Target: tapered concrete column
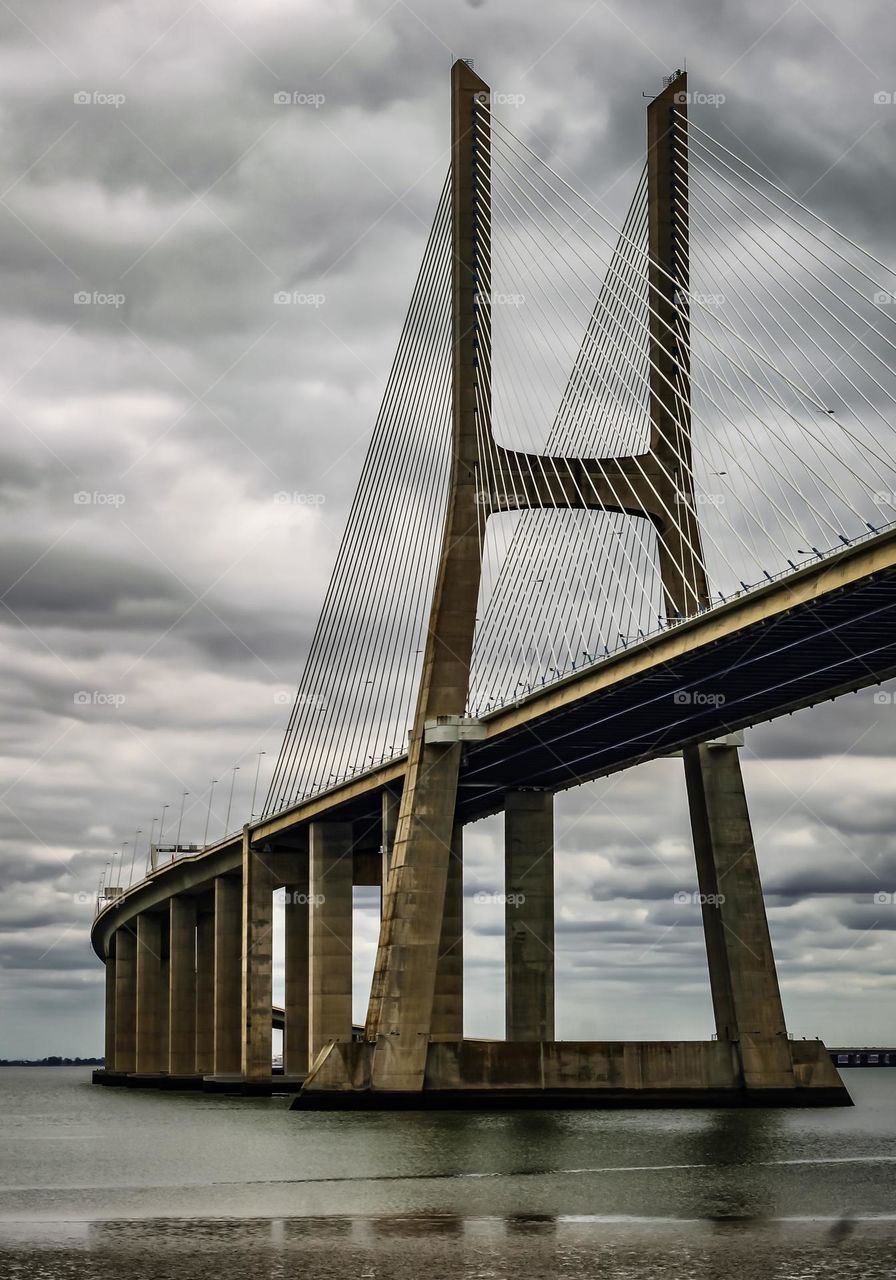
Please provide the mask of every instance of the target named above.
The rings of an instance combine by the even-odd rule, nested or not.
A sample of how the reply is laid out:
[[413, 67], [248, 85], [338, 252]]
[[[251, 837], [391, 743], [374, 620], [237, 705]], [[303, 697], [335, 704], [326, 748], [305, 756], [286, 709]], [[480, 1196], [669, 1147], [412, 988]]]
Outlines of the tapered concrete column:
[[242, 896], [240, 879], [220, 875], [215, 881], [214, 950], [214, 1051], [213, 1074], [239, 1074], [241, 1066], [241, 932]]
[[162, 933], [160, 916], [142, 912], [137, 918], [136, 981], [136, 1072], [140, 1074], [159, 1074], [164, 1068], [162, 1037]]
[[310, 909], [309, 945], [309, 1056], [312, 1063], [321, 1049], [333, 1040], [350, 1041], [352, 1032], [352, 829], [351, 823], [321, 823], [311, 823], [309, 839], [310, 862], [309, 883]]
[[242, 1033], [241, 1056], [242, 1074], [246, 1080], [270, 1080], [272, 1072], [272, 982], [273, 892], [275, 879], [270, 856], [252, 846], [246, 827], [243, 832], [242, 910]]
[[381, 919], [385, 912], [388, 879], [392, 852], [398, 821], [400, 801], [398, 795], [387, 789], [382, 792], [381, 800], [382, 812], [382, 847], [381, 912]]
[[124, 926], [115, 933], [116, 966], [115, 1020], [116, 1043], [115, 1054], [116, 1071], [126, 1073], [136, 1070], [136, 931], [130, 926]]
[[737, 747], [701, 745], [685, 748], [684, 759], [699, 886], [703, 901], [703, 918], [716, 1027], [719, 1039], [739, 1043], [745, 1082], [748, 1087], [780, 1087], [793, 1084], [792, 1063]]
[[116, 967], [115, 948], [116, 938], [114, 933], [110, 941], [108, 954], [105, 963], [105, 1010], [104, 1033], [104, 1069], [108, 1072], [115, 1071], [115, 1055], [116, 1051], [115, 1036], [116, 976]]
[[196, 941], [196, 1007], [195, 1020], [196, 1030], [195, 1051], [196, 1073], [203, 1075], [211, 1074], [214, 1070], [214, 1019], [215, 1005], [214, 956], [215, 920], [214, 911], [199, 910], [197, 916]]
[[309, 903], [308, 854], [304, 853], [296, 860], [285, 888], [285, 943], [284, 954], [285, 976], [285, 1025], [283, 1037], [283, 1056], [284, 1074], [291, 1078], [305, 1075], [309, 1067]]
[[453, 831], [451, 852], [446, 883], [445, 902], [437, 965], [431, 1040], [459, 1040], [463, 1038], [463, 827], [457, 824]]
[[196, 971], [196, 910], [195, 899], [176, 896], [170, 900], [169, 915], [169, 975], [168, 998], [169, 1013], [168, 1046], [168, 1073], [174, 1077], [196, 1074], [196, 1018], [197, 996]]
[[517, 1041], [553, 1041], [555, 1037], [554, 1020], [554, 884], [553, 861], [553, 795], [543, 792], [512, 792], [505, 797], [505, 961], [506, 1039]]

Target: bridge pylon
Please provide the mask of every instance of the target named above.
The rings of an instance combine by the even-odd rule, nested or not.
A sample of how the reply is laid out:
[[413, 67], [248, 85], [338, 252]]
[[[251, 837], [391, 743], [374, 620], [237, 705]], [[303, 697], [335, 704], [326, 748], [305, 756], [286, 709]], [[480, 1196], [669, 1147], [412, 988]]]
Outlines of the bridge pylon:
[[[478, 729], [466, 716], [486, 518], [509, 508], [592, 508], [651, 520], [656, 533], [665, 610], [670, 619], [696, 613], [709, 605], [691, 462], [688, 223], [686, 74], [679, 73], [648, 107], [650, 437], [647, 452], [629, 457], [583, 458], [574, 463], [589, 483], [576, 484], [571, 466], [504, 448], [493, 439], [491, 416], [491, 142], [489, 86], [460, 60], [452, 68], [452, 459], [446, 518], [402, 795], [384, 889], [381, 928], [363, 1043], [331, 1043], [316, 1057], [297, 1104], [301, 1106], [501, 1105], [557, 1105], [558, 1097], [597, 1106], [603, 1098], [682, 1101], [842, 1101], [845, 1093], [820, 1042], [800, 1042], [797, 1063], [785, 1026], [736, 745], [693, 744], [685, 749], [685, 768], [701, 891], [717, 1037], [711, 1042], [570, 1043], [553, 1040], [553, 883], [543, 884], [553, 858], [552, 796], [543, 794], [521, 804], [508, 794], [508, 885], [519, 867], [542, 866], [530, 921], [517, 922], [551, 958], [537, 957], [522, 937], [507, 944], [507, 1039], [502, 1042], [464, 1041], [458, 1016], [447, 1031], [439, 1010], [460, 1007], [446, 987], [445, 944], [456, 909], [448, 887], [459, 882], [458, 784], [464, 741]], [[515, 815], [529, 807], [533, 819], [520, 823]]]

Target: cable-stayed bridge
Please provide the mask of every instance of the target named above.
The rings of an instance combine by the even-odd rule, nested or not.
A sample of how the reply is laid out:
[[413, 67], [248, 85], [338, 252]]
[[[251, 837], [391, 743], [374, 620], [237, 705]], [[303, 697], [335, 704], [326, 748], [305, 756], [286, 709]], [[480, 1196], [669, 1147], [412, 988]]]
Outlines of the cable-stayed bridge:
[[[507, 127], [471, 65], [452, 69], [452, 152], [373, 436], [260, 820], [210, 846], [174, 854], [137, 884], [104, 886], [92, 940], [107, 969], [105, 1081], [271, 1088], [272, 890], [286, 887], [284, 1068], [305, 1106], [764, 1101], [793, 1105], [847, 1100], [821, 1041], [791, 1041], [786, 1031], [738, 754], [737, 730], [896, 675], [895, 279], [889, 269], [738, 157], [693, 118], [686, 76], [677, 72], [647, 108], [647, 158], [622, 225]], [[559, 791], [648, 759], [683, 753], [717, 1032], [708, 1042], [557, 1042], [554, 1027], [553, 796]], [[463, 1040], [463, 825], [496, 811], [505, 813], [506, 927], [506, 1040]], [[351, 886], [382, 885], [382, 927], [365, 1026], [351, 1034]]]

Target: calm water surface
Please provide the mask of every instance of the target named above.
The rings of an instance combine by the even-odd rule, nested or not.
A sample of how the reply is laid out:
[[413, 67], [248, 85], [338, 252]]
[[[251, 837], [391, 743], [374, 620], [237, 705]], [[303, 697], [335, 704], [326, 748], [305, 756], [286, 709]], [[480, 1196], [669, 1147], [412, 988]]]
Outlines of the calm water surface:
[[805, 1111], [692, 1111], [503, 1113], [309, 1114], [288, 1111], [288, 1099], [228, 1099], [91, 1087], [86, 1069], [46, 1068], [0, 1070], [0, 1277], [113, 1277], [355, 1276], [561, 1277], [758, 1277], [893, 1276], [896, 1267], [896, 1071], [864, 1069], [844, 1073], [856, 1107]]

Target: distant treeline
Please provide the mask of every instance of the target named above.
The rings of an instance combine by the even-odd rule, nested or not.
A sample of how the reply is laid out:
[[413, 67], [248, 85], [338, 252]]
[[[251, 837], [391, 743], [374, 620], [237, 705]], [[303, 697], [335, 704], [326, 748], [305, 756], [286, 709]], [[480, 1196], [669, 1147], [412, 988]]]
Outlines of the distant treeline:
[[0, 1066], [49, 1066], [72, 1065], [101, 1066], [105, 1063], [103, 1057], [73, 1057], [50, 1056], [40, 1059], [0, 1059]]

